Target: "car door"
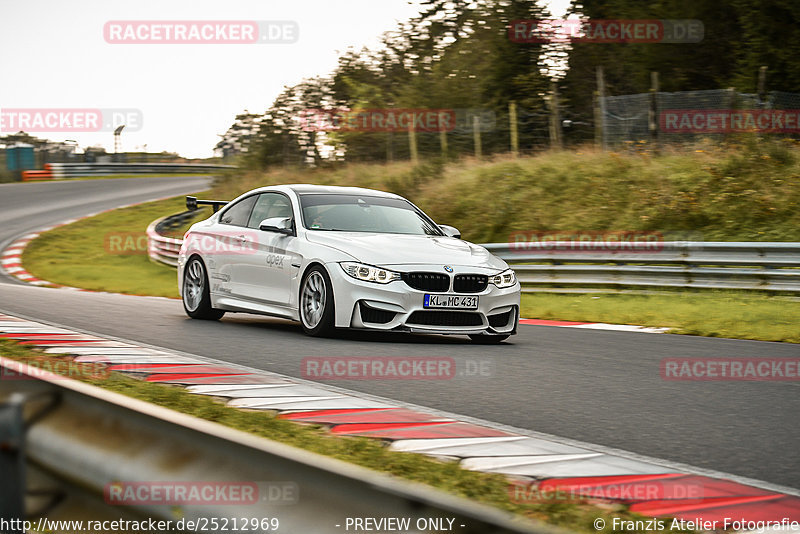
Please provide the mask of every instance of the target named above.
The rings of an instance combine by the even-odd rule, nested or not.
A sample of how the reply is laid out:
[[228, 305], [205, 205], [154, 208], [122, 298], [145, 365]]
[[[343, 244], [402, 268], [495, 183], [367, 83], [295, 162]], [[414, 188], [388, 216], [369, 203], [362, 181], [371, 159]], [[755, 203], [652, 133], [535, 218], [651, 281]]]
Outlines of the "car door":
[[253, 253], [243, 258], [243, 266], [236, 281], [241, 284], [240, 292], [249, 299], [264, 304], [285, 307], [291, 302], [291, 280], [297, 273], [300, 263], [300, 256], [297, 249], [297, 238], [293, 236], [271, 231], [259, 230], [260, 223], [266, 219], [275, 218], [288, 218], [294, 221], [294, 215], [290, 199], [286, 194], [275, 192], [259, 193], [247, 225], [253, 240]]
[[250, 195], [224, 208], [217, 223], [212, 230], [214, 240], [203, 245], [203, 253], [208, 262], [211, 291], [222, 296], [232, 296], [238, 298], [244, 297], [241, 290], [241, 280], [245, 273], [248, 264], [247, 257], [254, 254], [255, 250], [252, 245], [253, 231], [246, 227], [257, 199], [257, 195]]

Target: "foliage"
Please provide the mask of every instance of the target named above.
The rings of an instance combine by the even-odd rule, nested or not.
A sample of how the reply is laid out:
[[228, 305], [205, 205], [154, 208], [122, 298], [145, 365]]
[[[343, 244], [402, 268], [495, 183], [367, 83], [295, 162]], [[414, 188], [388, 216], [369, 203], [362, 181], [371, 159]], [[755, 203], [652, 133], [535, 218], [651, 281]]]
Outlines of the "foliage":
[[[661, 91], [687, 91], [733, 87], [742, 92], [756, 92], [759, 66], [768, 66], [766, 90], [796, 91], [800, 84], [800, 4], [793, 0], [575, 0], [571, 11], [589, 19], [700, 20], [704, 25], [704, 37], [700, 43], [669, 44], [655, 43], [574, 43], [570, 46], [511, 42], [507, 32], [512, 21], [549, 18], [548, 11], [533, 0], [424, 0], [418, 17], [399, 24], [396, 31], [385, 33], [377, 50], [344, 50], [334, 71], [287, 87], [269, 109], [247, 159], [251, 168], [325, 166], [337, 161], [362, 162], [406, 160], [411, 157], [407, 132], [314, 131], [298, 119], [305, 112], [384, 108], [478, 110], [494, 115], [501, 127], [482, 137], [484, 155], [509, 152], [508, 105], [515, 101], [519, 107], [519, 147], [524, 152], [538, 150], [547, 138], [547, 109], [552, 75], [559, 84], [561, 116], [573, 121], [565, 134], [571, 144], [593, 136], [593, 94], [596, 88], [596, 67], [603, 67], [608, 95], [648, 92], [651, 86], [651, 72], [659, 72]], [[447, 152], [441, 147], [438, 133], [417, 134], [419, 156], [457, 158], [475, 153], [469, 123], [462, 132], [449, 134]]]

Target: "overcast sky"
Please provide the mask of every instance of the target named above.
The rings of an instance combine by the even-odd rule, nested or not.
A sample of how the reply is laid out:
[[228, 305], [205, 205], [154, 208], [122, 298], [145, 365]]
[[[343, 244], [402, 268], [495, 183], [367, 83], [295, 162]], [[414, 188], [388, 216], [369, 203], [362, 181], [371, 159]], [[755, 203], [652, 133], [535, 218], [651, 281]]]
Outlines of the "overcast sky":
[[[140, 130], [122, 132], [122, 151], [141, 150], [145, 143], [148, 151], [168, 150], [189, 157], [209, 157], [219, 138], [241, 111], [264, 112], [286, 85], [293, 85], [307, 77], [329, 74], [335, 67], [339, 55], [349, 47], [377, 46], [381, 34], [419, 13], [418, 0], [141, 0], [125, 2], [114, 0], [82, 0], [76, 3], [59, 0], [0, 0], [0, 41], [3, 53], [0, 57], [0, 108], [131, 108], [140, 110], [144, 121]], [[299, 27], [299, 40], [292, 44], [108, 44], [102, 34], [105, 22], [121, 20], [216, 20], [295, 21]], [[33, 135], [54, 140], [76, 139], [81, 147], [98, 144], [113, 150], [113, 133], [42, 132]], [[568, 0], [554, 0], [562, 5]]]

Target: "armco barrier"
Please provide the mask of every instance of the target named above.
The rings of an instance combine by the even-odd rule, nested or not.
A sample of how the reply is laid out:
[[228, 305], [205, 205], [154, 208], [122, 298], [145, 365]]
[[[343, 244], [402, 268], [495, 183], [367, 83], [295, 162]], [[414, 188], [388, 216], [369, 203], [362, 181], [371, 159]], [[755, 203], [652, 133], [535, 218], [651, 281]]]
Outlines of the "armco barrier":
[[93, 176], [112, 176], [116, 174], [201, 174], [219, 172], [223, 170], [236, 168], [234, 166], [224, 165], [169, 163], [47, 163], [44, 170], [23, 172], [23, 181]]
[[191, 218], [199, 212], [195, 211], [187, 211], [181, 213], [161, 218], [154, 221], [150, 224], [146, 230], [148, 245], [148, 255], [153, 260], [170, 266], [177, 267], [177, 259], [182, 243], [181, 239], [173, 238], [164, 236], [163, 233], [167, 228], [174, 228]]
[[22, 172], [22, 181], [30, 181], [49, 180], [53, 178], [52, 173], [48, 170], [27, 170]]
[[[213, 521], [255, 519], [259, 524], [248, 523], [247, 532], [300, 532], [324, 534], [344, 532], [346, 518], [382, 517], [445, 518], [454, 519], [454, 530], [465, 534], [504, 533], [556, 533], [565, 531], [519, 519], [504, 512], [376, 472], [173, 411], [77, 381], [49, 374], [0, 356], [0, 372], [13, 374], [17, 380], [0, 380], [0, 398], [11, 401], [0, 405], [0, 419], [18, 423], [4, 426], [12, 435], [0, 435], [9, 446], [4, 451], [3, 495], [7, 497], [0, 505], [3, 517], [22, 514], [25, 471], [22, 456], [65, 484], [98, 497], [115, 484], [153, 481], [191, 483], [225, 482], [287, 484], [296, 489], [290, 502], [276, 504], [271, 498], [243, 504], [194, 502], [177, 507], [157, 502], [134, 503], [135, 514], [156, 520]], [[280, 528], [264, 528], [259, 520], [277, 518]], [[23, 423], [23, 414], [38, 410], [36, 418]]]
[[[651, 243], [621, 243], [620, 252], [568, 252], [570, 243], [548, 243], [546, 247], [536, 243], [507, 243], [483, 244], [485, 248], [511, 264], [525, 290], [548, 286], [573, 287], [615, 287], [725, 289], [754, 290], [800, 293], [800, 243], [784, 242], [698, 242], [672, 241], [659, 243], [658, 251], [644, 253], [635, 249], [652, 247]], [[157, 226], [184, 220], [192, 211], [155, 220], [147, 229], [149, 255], [154, 261], [176, 266], [182, 240], [160, 236]]]
[[784, 242], [706, 242], [671, 241], [659, 243], [658, 251], [651, 251], [652, 243], [621, 242], [618, 251], [597, 253], [568, 250], [572, 243], [547, 243], [487, 244], [483, 246], [512, 265], [524, 287], [550, 285], [579, 287], [595, 286], [614, 287], [663, 287], [709, 289], [733, 289], [787, 292], [800, 292], [800, 243]]

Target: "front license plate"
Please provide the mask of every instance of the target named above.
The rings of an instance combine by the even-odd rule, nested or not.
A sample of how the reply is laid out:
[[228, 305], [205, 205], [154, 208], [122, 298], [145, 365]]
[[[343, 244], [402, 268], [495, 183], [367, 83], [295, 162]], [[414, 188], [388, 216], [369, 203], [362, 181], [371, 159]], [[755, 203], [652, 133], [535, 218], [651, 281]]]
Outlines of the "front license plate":
[[425, 294], [424, 297], [423, 308], [463, 309], [474, 310], [478, 308], [478, 296], [439, 295]]

